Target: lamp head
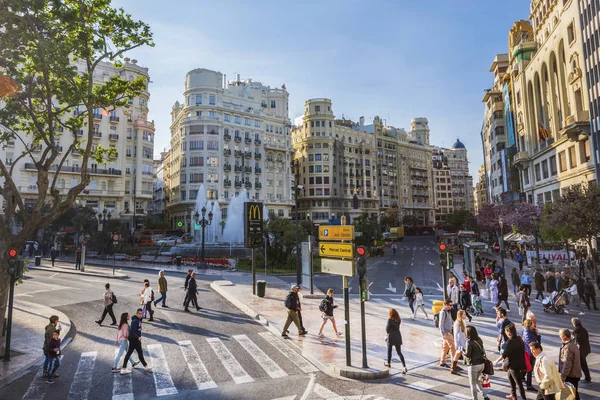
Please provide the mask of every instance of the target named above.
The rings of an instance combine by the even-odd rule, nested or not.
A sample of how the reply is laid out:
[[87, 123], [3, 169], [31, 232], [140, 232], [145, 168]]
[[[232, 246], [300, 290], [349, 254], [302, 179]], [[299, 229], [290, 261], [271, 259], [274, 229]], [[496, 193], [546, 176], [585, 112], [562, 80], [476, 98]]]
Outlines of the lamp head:
[[206, 214], [206, 207], [204, 207], [201, 209], [202, 216], [203, 218]]
[[304, 188], [304, 186], [302, 185], [297, 185], [297, 189], [299, 190], [303, 190]]
[[213, 215], [212, 211], [209, 211], [208, 215], [209, 221], [212, 221], [213, 217]]
[[196, 214], [195, 212], [194, 217], [195, 221], [198, 221], [200, 216], [198, 212], [196, 210]]

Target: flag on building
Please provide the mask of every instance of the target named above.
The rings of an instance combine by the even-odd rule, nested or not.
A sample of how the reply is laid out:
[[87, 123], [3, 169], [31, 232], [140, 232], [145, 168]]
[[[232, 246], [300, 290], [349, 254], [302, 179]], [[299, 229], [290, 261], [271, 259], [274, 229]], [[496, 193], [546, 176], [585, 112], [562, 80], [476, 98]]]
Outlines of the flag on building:
[[540, 142], [548, 140], [550, 136], [548, 132], [543, 125], [544, 124], [538, 124], [538, 137]]

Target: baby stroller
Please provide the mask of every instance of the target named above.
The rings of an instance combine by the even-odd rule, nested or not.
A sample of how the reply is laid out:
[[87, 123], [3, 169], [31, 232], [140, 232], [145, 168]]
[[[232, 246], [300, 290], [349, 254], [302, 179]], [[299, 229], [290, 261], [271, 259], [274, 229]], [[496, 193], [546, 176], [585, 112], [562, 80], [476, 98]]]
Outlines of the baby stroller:
[[560, 292], [555, 291], [549, 296], [545, 298], [542, 302], [544, 308], [544, 312], [548, 312], [553, 311], [558, 314], [564, 314], [565, 310], [566, 301], [565, 299], [566, 293], [564, 290], [558, 291]]

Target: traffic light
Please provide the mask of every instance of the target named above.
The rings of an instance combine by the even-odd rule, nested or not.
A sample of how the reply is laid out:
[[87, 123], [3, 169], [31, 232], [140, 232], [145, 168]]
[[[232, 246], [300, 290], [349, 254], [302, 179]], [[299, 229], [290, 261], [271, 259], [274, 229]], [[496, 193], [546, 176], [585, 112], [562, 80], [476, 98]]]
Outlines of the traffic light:
[[449, 253], [447, 255], [447, 260], [448, 260], [447, 264], [447, 268], [448, 270], [452, 269], [454, 265], [453, 260], [453, 254]]
[[369, 280], [367, 279], [362, 279], [361, 277], [360, 281], [361, 299], [361, 300], [366, 301], [370, 300], [369, 299]]
[[362, 246], [358, 246], [356, 250], [356, 252], [358, 256], [356, 261], [357, 269], [360, 279], [363, 279], [366, 273], [366, 257], [365, 259], [366, 252], [365, 248]]
[[448, 257], [447, 246], [443, 243], [442, 242], [439, 246], [439, 261], [441, 266], [445, 268], [448, 264], [447, 255]]
[[8, 253], [9, 257], [8, 261], [9, 267], [9, 274], [14, 275], [16, 271], [16, 268], [18, 260], [17, 257], [18, 253], [16, 249], [10, 249]]

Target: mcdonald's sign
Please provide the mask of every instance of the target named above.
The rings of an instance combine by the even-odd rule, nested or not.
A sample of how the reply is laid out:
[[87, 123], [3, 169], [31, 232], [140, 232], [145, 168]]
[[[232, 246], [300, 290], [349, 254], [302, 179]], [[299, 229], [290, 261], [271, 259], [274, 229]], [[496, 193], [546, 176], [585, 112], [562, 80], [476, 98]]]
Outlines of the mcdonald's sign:
[[244, 220], [245, 242], [245, 247], [260, 247], [262, 243], [263, 229], [263, 203], [253, 202], [246, 202], [244, 205], [244, 212], [245, 216]]

